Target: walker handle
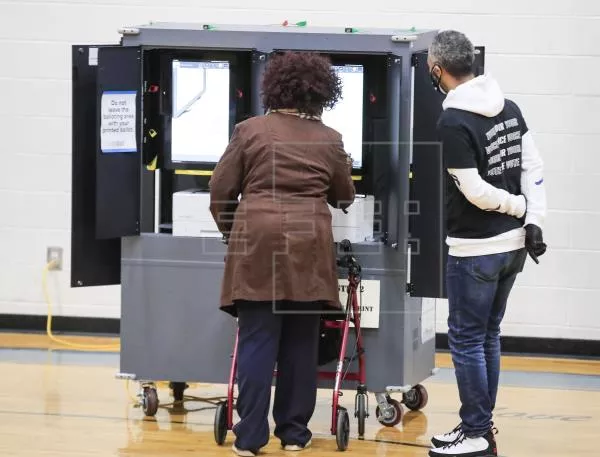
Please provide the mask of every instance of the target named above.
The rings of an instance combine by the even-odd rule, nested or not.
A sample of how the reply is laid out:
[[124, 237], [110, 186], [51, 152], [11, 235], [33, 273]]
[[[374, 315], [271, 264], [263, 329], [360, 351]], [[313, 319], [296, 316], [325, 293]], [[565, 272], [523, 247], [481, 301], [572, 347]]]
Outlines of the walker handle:
[[347, 239], [345, 239], [340, 242], [340, 248], [345, 252], [352, 252], [352, 246], [351, 242]]

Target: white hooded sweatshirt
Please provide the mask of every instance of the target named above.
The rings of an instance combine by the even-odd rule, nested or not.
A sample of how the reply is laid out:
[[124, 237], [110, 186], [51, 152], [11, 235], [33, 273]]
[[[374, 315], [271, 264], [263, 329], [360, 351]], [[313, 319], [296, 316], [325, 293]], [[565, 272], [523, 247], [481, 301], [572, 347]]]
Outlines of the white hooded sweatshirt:
[[[519, 218], [525, 215], [525, 225], [534, 224], [543, 229], [546, 210], [546, 196], [543, 175], [543, 163], [530, 131], [522, 135], [521, 184], [522, 195], [513, 195], [502, 189], [498, 189], [484, 180], [476, 168], [448, 169], [460, 191], [469, 202], [481, 209], [502, 212]], [[494, 117], [500, 114], [505, 106], [505, 97], [497, 82], [489, 73], [464, 83], [448, 93], [443, 105], [444, 110], [452, 108], [478, 114], [487, 117]], [[448, 237], [449, 255], [460, 256], [485, 255], [515, 250], [524, 247], [525, 232], [523, 228], [517, 228], [490, 238], [469, 239]]]

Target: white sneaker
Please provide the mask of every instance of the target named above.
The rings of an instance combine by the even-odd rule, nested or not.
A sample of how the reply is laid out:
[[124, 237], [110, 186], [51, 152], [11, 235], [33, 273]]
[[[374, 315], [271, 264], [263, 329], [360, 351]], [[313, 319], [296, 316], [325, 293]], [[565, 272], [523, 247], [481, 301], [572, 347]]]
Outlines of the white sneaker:
[[444, 434], [436, 435], [431, 439], [434, 448], [442, 447], [455, 441], [459, 436], [462, 428], [462, 424], [460, 424], [450, 432]]
[[232, 451], [236, 454], [241, 457], [254, 457], [258, 455], [259, 454], [252, 452], [254, 451], [238, 449], [235, 445], [232, 445]]
[[312, 443], [312, 442], [310, 439], [304, 446], [298, 445], [285, 445], [284, 448], [285, 451], [293, 451], [295, 452], [304, 450], [310, 447]]
[[492, 432], [490, 432], [483, 437], [473, 438], [467, 438], [464, 434], [460, 433], [459, 437], [453, 442], [444, 446], [430, 450], [429, 455], [431, 457], [493, 457], [497, 456], [497, 449], [495, 440]]

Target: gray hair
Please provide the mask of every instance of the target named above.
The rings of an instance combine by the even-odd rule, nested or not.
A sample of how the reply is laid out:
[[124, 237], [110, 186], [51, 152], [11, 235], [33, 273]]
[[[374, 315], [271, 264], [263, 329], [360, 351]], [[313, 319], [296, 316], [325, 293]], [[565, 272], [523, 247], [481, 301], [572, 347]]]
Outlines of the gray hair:
[[472, 73], [475, 53], [473, 44], [463, 33], [453, 30], [449, 30], [438, 33], [434, 39], [429, 49], [429, 53], [434, 63], [439, 64], [442, 68], [455, 77], [461, 77], [466, 76]]

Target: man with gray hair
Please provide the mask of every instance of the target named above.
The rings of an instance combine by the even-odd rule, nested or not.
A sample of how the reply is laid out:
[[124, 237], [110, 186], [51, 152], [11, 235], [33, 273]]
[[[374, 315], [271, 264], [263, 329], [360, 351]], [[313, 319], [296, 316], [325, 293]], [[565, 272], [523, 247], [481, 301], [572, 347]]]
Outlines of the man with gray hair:
[[446, 96], [438, 125], [446, 176], [447, 242], [449, 249], [446, 277], [449, 306], [448, 339], [456, 375], [461, 404], [460, 413], [461, 422], [452, 432], [432, 437], [433, 449], [428, 453], [432, 457], [484, 457], [498, 456], [492, 419], [497, 394], [500, 368], [500, 328], [509, 295], [518, 274], [522, 271], [528, 253], [536, 263], [546, 249], [542, 234], [546, 208], [546, 196], [543, 181], [543, 163], [519, 107], [512, 101], [505, 98], [497, 82], [488, 74], [476, 77], [473, 71], [474, 47], [465, 35], [456, 31], [445, 31], [438, 34], [429, 49], [428, 62], [431, 80], [435, 88]]

